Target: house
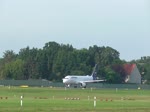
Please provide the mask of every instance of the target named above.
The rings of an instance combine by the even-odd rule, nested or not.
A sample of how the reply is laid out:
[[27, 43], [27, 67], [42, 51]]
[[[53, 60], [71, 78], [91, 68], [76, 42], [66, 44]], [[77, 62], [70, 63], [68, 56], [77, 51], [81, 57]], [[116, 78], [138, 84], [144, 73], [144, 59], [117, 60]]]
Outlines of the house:
[[141, 75], [136, 65], [137, 64], [125, 64], [124, 63], [123, 68], [126, 74], [126, 78], [125, 81], [126, 83], [130, 83], [141, 84]]

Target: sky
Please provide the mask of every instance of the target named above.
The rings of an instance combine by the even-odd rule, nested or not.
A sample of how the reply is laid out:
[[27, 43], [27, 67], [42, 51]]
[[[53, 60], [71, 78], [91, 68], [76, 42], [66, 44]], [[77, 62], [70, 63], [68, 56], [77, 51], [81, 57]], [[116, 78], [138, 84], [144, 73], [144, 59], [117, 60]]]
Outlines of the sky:
[[120, 54], [120, 58], [124, 60], [129, 61], [135, 59], [139, 59], [143, 56], [150, 56], [150, 0], [0, 0], [0, 57], [3, 57], [3, 53], [7, 50], [12, 50], [16, 53], [18, 53], [20, 49], [25, 48], [28, 46], [31, 48], [33, 47], [38, 48], [43, 48], [46, 42], [54, 41], [60, 44], [71, 44], [75, 48], [79, 49], [84, 48], [89, 48], [89, 46], [97, 45], [98, 46], [108, 46], [113, 48], [117, 50]]

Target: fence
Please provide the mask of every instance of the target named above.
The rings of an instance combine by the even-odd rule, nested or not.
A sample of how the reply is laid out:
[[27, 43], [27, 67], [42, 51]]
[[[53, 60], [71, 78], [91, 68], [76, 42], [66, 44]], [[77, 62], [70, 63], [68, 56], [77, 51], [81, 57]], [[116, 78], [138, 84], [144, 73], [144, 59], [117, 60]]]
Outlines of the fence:
[[[3, 86], [17, 86], [26, 85], [30, 86], [43, 87], [64, 87], [64, 84], [61, 82], [56, 82], [54, 83], [50, 81], [46, 80], [0, 80], [0, 85]], [[110, 88], [114, 89], [112, 88], [125, 89], [135, 89], [139, 88], [144, 89], [150, 89], [150, 85], [136, 84], [113, 84], [97, 83], [88, 83], [87, 86], [87, 88], [108, 88], [112, 89]]]
[[19, 86], [23, 85], [34, 86], [46, 86], [46, 87], [50, 85], [51, 82], [46, 80], [0, 80], [0, 85], [3, 86]]

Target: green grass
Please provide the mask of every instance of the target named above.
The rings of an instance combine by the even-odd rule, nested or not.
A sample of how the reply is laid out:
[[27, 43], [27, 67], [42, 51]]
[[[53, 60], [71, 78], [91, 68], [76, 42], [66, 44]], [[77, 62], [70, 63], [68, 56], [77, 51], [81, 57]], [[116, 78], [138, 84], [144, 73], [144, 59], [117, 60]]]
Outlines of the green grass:
[[[98, 111], [107, 112], [150, 112], [150, 90], [120, 90], [116, 91], [115, 89], [92, 89], [94, 90], [88, 89], [69, 89], [65, 90], [64, 88], [41, 88], [31, 87], [27, 88], [13, 87], [0, 87], [0, 112], [100, 112]], [[95, 108], [93, 105], [94, 100], [93, 99], [95, 95], [97, 98], [97, 105]], [[24, 96], [23, 101], [23, 105], [21, 108], [20, 103], [20, 96], [22, 95]], [[80, 100], [65, 100], [65, 98], [80, 98]]]

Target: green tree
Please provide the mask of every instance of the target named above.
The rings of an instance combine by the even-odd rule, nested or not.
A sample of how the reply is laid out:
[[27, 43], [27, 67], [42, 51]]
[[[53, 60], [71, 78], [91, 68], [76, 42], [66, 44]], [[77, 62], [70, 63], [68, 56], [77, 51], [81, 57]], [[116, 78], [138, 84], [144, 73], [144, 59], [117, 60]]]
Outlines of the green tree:
[[106, 66], [105, 71], [106, 76], [105, 77], [108, 83], [122, 83], [121, 80], [122, 82], [120, 74], [115, 72], [112, 68], [108, 67], [107, 68]]
[[54, 42], [49, 42], [48, 44], [47, 42], [43, 48], [44, 53], [46, 54], [46, 58], [45, 59], [47, 62], [47, 68], [48, 72], [47, 76], [48, 74], [48, 79], [52, 80], [53, 76], [53, 71], [52, 73], [53, 69], [52, 71], [53, 68], [54, 60], [57, 55], [58, 52], [60, 48], [60, 45], [58, 43]]
[[17, 55], [15, 54], [13, 50], [8, 50], [4, 52], [3, 59], [5, 62], [5, 63], [9, 62], [8, 63], [14, 60], [15, 60]]
[[[32, 50], [29, 46], [20, 50], [18, 54], [16, 54], [12, 51], [7, 51], [4, 53], [4, 57], [0, 60], [0, 76], [1, 80], [3, 78], [8, 79], [6, 78], [15, 79], [31, 79], [29, 78], [36, 79], [45, 79], [57, 81], [61, 81], [61, 79], [65, 76], [69, 74], [74, 75], [72, 74], [79, 75], [86, 75], [84, 74], [90, 75], [93, 67], [97, 64], [99, 65], [98, 68], [98, 76], [100, 77], [104, 77], [108, 78], [110, 82], [116, 83], [117, 82], [115, 78], [119, 79], [121, 75], [111, 68], [112, 65], [119, 64], [123, 62], [119, 58], [119, 52], [114, 49], [110, 47], [100, 47], [96, 45], [93, 46], [88, 49], [82, 48], [84, 49], [76, 49], [72, 47], [72, 45], [59, 44], [55, 42], [47, 42], [42, 49], [32, 48]], [[110, 69], [107, 69], [108, 66], [110, 66]], [[143, 58], [144, 60], [148, 58]]]
[[23, 74], [25, 74], [25, 78], [27, 79], [31, 78], [35, 79], [39, 78], [39, 76], [37, 64], [37, 60], [36, 56], [37, 57], [38, 50], [39, 49], [35, 48], [30, 49], [28, 46], [27, 48], [23, 49], [20, 50], [18, 58], [19, 58], [25, 61], [24, 64], [25, 69], [25, 73]]
[[20, 79], [24, 79], [24, 61], [20, 60], [22, 59], [18, 59], [14, 61], [13, 61], [10, 66], [11, 66], [11, 70], [10, 71], [12, 75], [13, 80], [14, 79], [18, 79], [16, 80]]
[[22, 60], [18, 59], [9, 63], [6, 63], [1, 71], [1, 78], [4, 79], [24, 79], [24, 62]]

